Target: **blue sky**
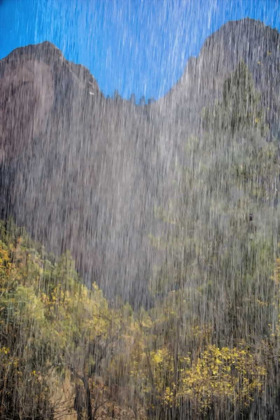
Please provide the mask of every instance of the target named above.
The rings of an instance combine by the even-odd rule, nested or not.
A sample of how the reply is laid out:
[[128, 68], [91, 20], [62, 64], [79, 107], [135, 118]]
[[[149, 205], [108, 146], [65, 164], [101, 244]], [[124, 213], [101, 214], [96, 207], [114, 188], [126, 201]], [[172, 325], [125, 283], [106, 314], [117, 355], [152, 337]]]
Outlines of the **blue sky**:
[[129, 98], [133, 92], [138, 99], [143, 95], [147, 98], [158, 98], [168, 91], [173, 84], [179, 79], [190, 56], [197, 55], [205, 39], [227, 21], [249, 17], [263, 21], [267, 25], [280, 29], [280, 0], [0, 0], [0, 58], [4, 57], [17, 47], [49, 40], [62, 50], [66, 58], [89, 68], [105, 95], [112, 95], [116, 88], [124, 98]]

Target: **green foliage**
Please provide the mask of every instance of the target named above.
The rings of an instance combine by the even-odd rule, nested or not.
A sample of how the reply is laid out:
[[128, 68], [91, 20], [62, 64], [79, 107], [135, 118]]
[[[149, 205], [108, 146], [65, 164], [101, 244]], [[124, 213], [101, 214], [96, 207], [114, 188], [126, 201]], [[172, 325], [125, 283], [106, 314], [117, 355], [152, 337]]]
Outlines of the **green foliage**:
[[260, 131], [262, 136], [268, 131], [264, 120], [264, 114], [261, 108], [260, 99], [261, 99], [260, 94], [255, 88], [252, 76], [244, 62], [241, 61], [236, 70], [225, 82], [223, 86], [222, 101], [213, 108], [204, 110], [204, 120], [205, 128], [217, 131], [217, 130], [230, 131], [232, 135], [240, 131], [256, 129]]

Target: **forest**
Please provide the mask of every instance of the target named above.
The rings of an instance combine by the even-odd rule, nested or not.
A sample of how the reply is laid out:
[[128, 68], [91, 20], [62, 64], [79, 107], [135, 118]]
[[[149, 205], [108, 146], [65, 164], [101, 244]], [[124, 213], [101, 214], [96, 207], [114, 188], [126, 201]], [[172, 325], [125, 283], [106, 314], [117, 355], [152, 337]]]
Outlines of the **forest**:
[[67, 419], [90, 420], [113, 419], [161, 420], [208, 419], [275, 419], [280, 411], [279, 390], [280, 277], [279, 220], [279, 183], [280, 177], [279, 142], [266, 121], [266, 110], [246, 64], [242, 60], [224, 82], [221, 97], [212, 105], [202, 108], [200, 135], [191, 135], [184, 140], [183, 152], [175, 165], [172, 198], [165, 206], [153, 205], [154, 223], [161, 227], [158, 233], [151, 232], [147, 239], [160, 255], [147, 284], [149, 299], [147, 304], [139, 307], [119, 296], [107, 298], [93, 277], [90, 283], [83, 280], [69, 251], [61, 255], [51, 254], [40, 244], [31, 239], [25, 230], [8, 218], [0, 223], [0, 418], [19, 420]]

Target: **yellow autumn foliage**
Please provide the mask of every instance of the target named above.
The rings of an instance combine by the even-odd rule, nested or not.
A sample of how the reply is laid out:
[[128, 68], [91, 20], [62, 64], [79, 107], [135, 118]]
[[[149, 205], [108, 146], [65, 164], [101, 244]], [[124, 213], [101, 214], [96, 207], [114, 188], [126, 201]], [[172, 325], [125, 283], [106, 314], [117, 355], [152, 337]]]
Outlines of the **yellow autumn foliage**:
[[214, 345], [210, 345], [192, 365], [182, 373], [180, 388], [179, 397], [190, 399], [195, 405], [204, 410], [210, 407], [214, 400], [219, 400], [222, 404], [229, 401], [233, 404], [240, 403], [245, 405], [250, 402], [255, 391], [261, 391], [263, 380], [266, 374], [266, 370], [264, 366], [258, 363], [256, 359], [246, 347], [236, 348], [229, 349], [228, 347], [220, 348]]

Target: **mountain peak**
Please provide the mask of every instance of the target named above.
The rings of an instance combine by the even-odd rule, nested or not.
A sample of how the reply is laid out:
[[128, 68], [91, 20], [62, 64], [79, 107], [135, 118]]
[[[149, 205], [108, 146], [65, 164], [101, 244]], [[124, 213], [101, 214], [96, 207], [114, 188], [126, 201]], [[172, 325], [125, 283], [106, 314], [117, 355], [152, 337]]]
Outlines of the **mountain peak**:
[[227, 37], [238, 36], [242, 36], [248, 39], [252, 40], [256, 38], [258, 39], [265, 34], [267, 38], [275, 37], [276, 36], [279, 40], [279, 32], [275, 29], [271, 27], [266, 25], [261, 21], [252, 19], [247, 17], [243, 19], [239, 20], [228, 21], [210, 36], [207, 39], [203, 45], [208, 45], [211, 41], [215, 41], [214, 42], [222, 36]]
[[[212, 103], [220, 97], [224, 80], [235, 70], [240, 61], [244, 61], [252, 75], [257, 88], [262, 92], [264, 105], [271, 110], [275, 110], [275, 115], [269, 118], [273, 120], [280, 107], [276, 102], [272, 103], [276, 97], [276, 92], [279, 92], [280, 44], [280, 33], [276, 30], [259, 21], [250, 18], [246, 18], [241, 20], [228, 22], [206, 39], [197, 58], [191, 57], [186, 66], [184, 73], [177, 83], [161, 101], [162, 110], [170, 115], [170, 109], [184, 108], [188, 114], [193, 112], [198, 117], [202, 107]], [[269, 88], [273, 83], [275, 95], [271, 95]], [[192, 115], [191, 119], [196, 117]]]
[[7, 56], [0, 61], [0, 65], [4, 63], [18, 60], [31, 59], [39, 59], [45, 61], [49, 61], [54, 60], [55, 57], [59, 58], [63, 58], [63, 54], [55, 45], [48, 41], [43, 42], [38, 44], [31, 44], [26, 46], [20, 47], [14, 50]]
[[89, 84], [94, 91], [100, 93], [98, 85], [96, 81], [87, 68], [81, 65], [68, 61], [64, 56], [60, 49], [58, 48], [52, 43], [48, 41], [37, 44], [32, 44], [22, 47], [20, 47], [14, 50], [7, 56], [0, 61], [0, 78], [3, 74], [5, 68], [6, 70], [8, 65], [13, 68], [25, 66], [29, 62], [29, 68], [32, 62], [35, 67], [40, 63], [44, 63], [44, 65], [48, 66], [51, 71], [54, 78], [66, 78], [65, 79], [73, 78], [73, 83], [78, 85], [87, 89]]

